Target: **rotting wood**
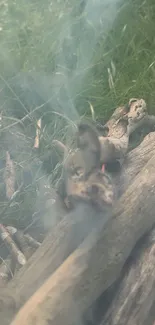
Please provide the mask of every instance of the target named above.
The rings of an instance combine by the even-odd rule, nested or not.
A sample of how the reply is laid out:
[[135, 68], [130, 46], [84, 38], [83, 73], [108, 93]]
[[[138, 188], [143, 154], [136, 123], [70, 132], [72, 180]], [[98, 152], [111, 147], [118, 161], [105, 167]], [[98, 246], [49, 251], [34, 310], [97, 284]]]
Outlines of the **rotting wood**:
[[[139, 129], [144, 127], [147, 126], [150, 128], [150, 131], [154, 131], [155, 127], [155, 116], [153, 115], [149, 115], [147, 110], [147, 106], [144, 100], [142, 99], [131, 99], [128, 104], [129, 105], [117, 107], [108, 121], [100, 128], [101, 132], [105, 130], [107, 136], [113, 134], [113, 128], [117, 120], [121, 117], [127, 114], [129, 116], [129, 120], [128, 131], [129, 136], [134, 132]], [[138, 110], [133, 108], [137, 105], [138, 107], [140, 103], [141, 105]], [[136, 112], [138, 113], [136, 117]]]
[[105, 131], [107, 136], [113, 136], [115, 132], [115, 125], [118, 120], [127, 114], [129, 122], [128, 127], [128, 134], [131, 135], [137, 128], [142, 127], [145, 123], [148, 124], [150, 123], [150, 127], [155, 121], [155, 117], [153, 116], [148, 115], [147, 109], [147, 105], [144, 99], [133, 98], [131, 99], [130, 99], [127, 105], [121, 106], [116, 108], [110, 118], [105, 124], [104, 126], [100, 125], [101, 128], [98, 128], [102, 131], [100, 132]]
[[60, 325], [65, 323], [69, 325], [78, 324], [83, 313], [118, 277], [125, 262], [135, 245], [138, 239], [151, 228], [154, 223], [155, 170], [154, 162], [155, 154], [142, 170], [120, 200], [112, 216], [107, 223], [103, 227], [99, 226], [97, 230], [92, 232], [79, 248], [72, 254], [68, 258], [29, 300], [19, 312], [11, 325], [27, 325], [35, 324], [46, 325], [50, 321], [52, 325]]

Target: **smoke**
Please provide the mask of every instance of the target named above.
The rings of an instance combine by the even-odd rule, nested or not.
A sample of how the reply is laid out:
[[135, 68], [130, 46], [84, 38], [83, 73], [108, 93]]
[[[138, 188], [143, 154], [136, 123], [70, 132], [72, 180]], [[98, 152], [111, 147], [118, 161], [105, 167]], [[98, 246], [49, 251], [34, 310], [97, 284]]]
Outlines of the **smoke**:
[[[54, 110], [58, 113], [65, 116], [69, 121], [73, 121], [73, 129], [69, 135], [70, 137], [74, 128], [74, 123], [80, 118], [78, 110], [76, 106], [76, 100], [81, 91], [87, 88], [85, 81], [93, 64], [93, 60], [101, 36], [103, 41], [106, 39], [108, 31], [112, 28], [113, 23], [117, 15], [117, 11], [120, 0], [86, 0], [78, 3], [78, 14], [75, 18], [75, 11], [77, 11], [77, 6], [75, 1], [75, 8], [67, 15], [67, 19], [61, 27], [61, 29], [58, 41], [58, 48], [60, 49], [55, 60], [55, 72], [52, 78], [53, 97], [51, 103], [52, 110]], [[49, 91], [46, 85], [46, 94], [44, 99], [48, 100], [48, 93]], [[54, 206], [53, 204], [51, 207], [52, 214], [55, 215]], [[49, 217], [51, 224], [51, 214]]]
[[[21, 118], [22, 114], [27, 114], [30, 110], [39, 115], [48, 116], [52, 115], [51, 120], [59, 116], [59, 121], [63, 115], [66, 122], [73, 121], [77, 121], [80, 117], [76, 106], [76, 102], [79, 95], [87, 89], [86, 78], [90, 71], [93, 65], [93, 59], [96, 53], [98, 44], [101, 38], [104, 43], [108, 32], [111, 28], [116, 17], [120, 0], [82, 0], [78, 2], [73, 0], [69, 2], [71, 8], [68, 8], [68, 13], [63, 13], [62, 5], [64, 1], [50, 2], [51, 18], [56, 6], [61, 10], [57, 19], [59, 23], [58, 30], [55, 41], [56, 45], [54, 49], [55, 53], [53, 73], [49, 75], [48, 73], [44, 75], [41, 71], [29, 72], [20, 72], [4, 86], [8, 89], [8, 84], [13, 91], [12, 96], [15, 102], [20, 104], [19, 117]], [[45, 55], [48, 55], [47, 50], [45, 47]], [[48, 38], [49, 43], [54, 40]], [[48, 30], [44, 33], [48, 33], [53, 32]], [[15, 101], [15, 94], [18, 95]], [[48, 44], [49, 48], [52, 45]], [[4, 85], [4, 80], [1, 81]], [[43, 34], [44, 38], [47, 36]], [[44, 48], [44, 41], [42, 45]]]
[[[51, 143], [53, 138], [60, 138], [66, 134], [70, 138], [75, 128], [76, 121], [80, 118], [80, 112], [76, 104], [78, 96], [87, 89], [87, 85], [86, 80], [93, 65], [93, 61], [100, 39], [105, 40], [108, 32], [111, 29], [117, 14], [117, 10], [120, 0], [87, 0], [75, 1], [73, 0], [68, 8], [68, 13], [60, 13], [59, 18], [59, 29], [56, 36], [56, 43], [53, 73], [39, 71], [39, 68], [34, 71], [33, 67], [26, 72], [18, 67], [17, 61], [11, 60], [11, 51], [6, 42], [4, 47], [0, 49], [3, 58], [5, 57], [8, 62], [4, 67], [4, 72], [7, 71], [5, 77], [0, 74], [1, 92], [0, 101], [2, 113], [1, 139], [3, 144], [3, 151], [8, 150], [15, 162], [16, 170], [20, 170], [20, 176], [17, 182], [17, 189], [20, 184], [22, 177], [26, 185], [26, 189], [23, 194], [24, 196], [30, 188], [30, 183], [41, 183], [37, 186], [37, 197], [34, 195], [36, 202], [30, 203], [32, 195], [30, 190], [24, 203], [28, 210], [25, 214], [25, 208], [21, 209], [20, 215], [25, 220], [29, 214], [29, 218], [32, 211], [41, 209], [40, 198], [44, 200], [43, 191], [43, 178], [46, 187], [50, 180], [45, 176], [44, 171], [40, 169], [40, 162], [38, 158], [32, 150], [33, 146], [36, 128], [35, 125], [37, 119], [42, 118], [43, 131], [43, 150], [40, 148], [41, 153], [46, 152], [48, 147], [47, 143]], [[49, 206], [46, 218], [46, 226], [57, 222], [55, 207], [52, 202]], [[61, 1], [51, 1], [49, 6], [52, 18], [53, 7], [57, 5], [61, 8]], [[23, 205], [23, 196], [19, 203], [19, 206]], [[14, 33], [13, 40], [18, 36]], [[43, 55], [47, 56], [46, 48]], [[28, 173], [33, 175], [28, 178]], [[12, 25], [12, 31], [16, 31]], [[13, 212], [17, 215], [17, 209]], [[47, 30], [47, 34], [51, 32]]]
[[87, 88], [87, 86], [84, 82], [93, 64], [93, 58], [97, 49], [97, 45], [101, 36], [104, 42], [108, 32], [112, 26], [117, 14], [117, 7], [120, 1], [118, 0], [87, 0], [83, 2], [82, 11], [77, 20], [71, 13], [65, 26], [63, 26], [60, 34], [59, 47], [61, 50], [56, 60], [56, 65], [57, 69], [56, 74], [61, 76], [60, 79], [63, 80], [63, 87], [59, 93], [59, 101], [62, 111], [71, 119], [75, 120], [79, 117], [75, 105], [76, 98], [80, 92]]
[[[0, 74], [0, 104], [2, 112], [1, 145], [3, 151], [8, 150], [12, 158], [15, 163], [17, 180], [17, 190], [22, 181], [25, 185], [24, 189], [19, 198], [18, 204], [14, 203], [10, 208], [9, 217], [9, 223], [11, 224], [16, 220], [18, 227], [23, 227], [33, 221], [33, 216], [34, 212], [39, 212], [41, 221], [45, 229], [47, 230], [56, 225], [64, 215], [64, 211], [60, 205], [56, 206], [50, 190], [51, 184], [45, 173], [40, 167], [40, 162], [42, 153], [48, 150], [48, 142], [51, 146], [52, 138], [60, 138], [68, 134], [69, 139], [75, 129], [76, 121], [79, 120], [81, 112], [77, 104], [77, 100], [87, 89], [87, 77], [94, 63], [93, 61], [101, 38], [103, 42], [112, 26], [117, 14], [117, 10], [120, 0], [73, 0], [74, 4], [68, 12], [65, 19], [63, 13], [59, 17], [61, 27], [56, 36], [56, 44], [53, 73], [48, 73], [48, 66], [44, 74], [40, 68], [33, 69], [33, 64], [31, 69], [20, 69], [18, 64], [11, 57], [12, 52], [6, 42], [4, 47], [0, 46], [1, 58], [5, 58], [4, 72], [5, 76]], [[73, 213], [68, 214], [68, 219], [73, 223], [71, 231], [68, 238], [68, 251], [72, 252], [89, 234], [98, 224], [103, 218], [103, 222], [108, 221], [108, 215], [99, 214], [89, 206], [83, 203], [78, 205]], [[42, 137], [43, 147], [43, 151], [40, 147], [39, 160], [36, 153], [32, 150], [33, 146], [36, 129], [35, 123], [38, 118], [42, 118], [43, 133]], [[77, 324], [83, 324], [80, 312], [76, 303], [73, 318], [77, 318]], [[52, 18], [52, 9], [57, 3], [60, 7], [60, 1], [53, 0], [50, 4]], [[47, 199], [46, 192], [52, 196]], [[13, 38], [19, 38], [14, 33]], [[44, 55], [48, 55], [45, 48]], [[13, 27], [10, 23], [10, 31]], [[44, 20], [44, 14], [44, 10], [42, 14]], [[16, 56], [20, 61], [20, 56]], [[40, 55], [38, 47], [38, 56]], [[85, 113], [85, 107], [82, 108]], [[47, 30], [47, 34], [51, 32]]]

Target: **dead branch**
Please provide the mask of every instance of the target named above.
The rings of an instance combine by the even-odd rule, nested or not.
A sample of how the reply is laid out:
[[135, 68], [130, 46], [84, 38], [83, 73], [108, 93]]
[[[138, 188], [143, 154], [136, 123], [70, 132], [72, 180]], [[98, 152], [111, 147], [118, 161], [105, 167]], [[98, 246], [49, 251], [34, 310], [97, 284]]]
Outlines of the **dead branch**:
[[34, 143], [34, 148], [37, 148], [38, 149], [40, 145], [40, 139], [41, 125], [41, 118], [37, 121], [36, 134], [36, 135]]
[[26, 263], [26, 260], [24, 255], [19, 249], [16, 244], [13, 240], [10, 233], [9, 233], [8, 229], [1, 224], [0, 225], [0, 236], [3, 241], [8, 249], [10, 253], [16, 261], [18, 264], [23, 265]]
[[7, 282], [10, 277], [13, 277], [12, 269], [14, 269], [14, 264], [11, 256], [7, 256], [9, 257], [1, 263], [0, 268], [0, 284], [1, 286], [6, 285]]
[[130, 135], [137, 129], [145, 125], [145, 123], [148, 124], [151, 117], [152, 124], [153, 122], [152, 116], [149, 116], [147, 112], [147, 107], [146, 103], [143, 99], [133, 98], [131, 99], [130, 99], [128, 104], [124, 106], [117, 107], [110, 118], [106, 123], [101, 130], [103, 129], [103, 130], [107, 131], [107, 136], [113, 136], [113, 134], [115, 130], [115, 123], [121, 118], [126, 115], [127, 115], [129, 124], [128, 127], [128, 134]]
[[122, 117], [127, 114], [129, 120], [128, 131], [129, 136], [134, 132], [141, 128], [148, 127], [149, 127], [149, 132], [154, 131], [155, 127], [155, 116], [153, 115], [149, 115], [147, 111], [147, 109], [146, 102], [142, 99], [138, 99], [134, 98], [136, 99], [131, 99], [127, 105], [116, 108], [109, 120], [106, 123], [102, 128], [103, 130], [107, 131], [107, 135], [111, 136], [112, 135], [114, 126], [117, 120], [118, 120]]
[[78, 323], [83, 313], [118, 277], [126, 260], [137, 242], [154, 224], [155, 167], [154, 165], [155, 151], [153, 156], [137, 176], [133, 182], [119, 201], [111, 217], [106, 224], [99, 226], [97, 230], [92, 232], [73, 254], [71, 254], [61, 266], [57, 270], [29, 300], [20, 311], [11, 325], [17, 325], [22, 323], [26, 325], [34, 324], [46, 325], [50, 322], [54, 325], [69, 324], [73, 325]]
[[15, 191], [15, 168], [14, 163], [10, 156], [10, 154], [7, 150], [6, 155], [6, 165], [4, 173], [4, 180], [6, 188], [6, 197], [10, 200], [13, 195]]

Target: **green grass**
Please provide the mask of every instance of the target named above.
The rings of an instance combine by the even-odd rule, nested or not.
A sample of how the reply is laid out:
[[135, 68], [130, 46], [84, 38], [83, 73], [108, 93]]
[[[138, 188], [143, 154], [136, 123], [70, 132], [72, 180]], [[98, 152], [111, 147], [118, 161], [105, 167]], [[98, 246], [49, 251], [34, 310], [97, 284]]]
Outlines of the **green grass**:
[[[96, 10], [95, 1], [89, 0], [91, 11], [86, 13], [82, 10], [83, 3], [76, 0], [39, 1], [10, 0], [1, 2], [0, 7], [0, 103], [4, 118], [3, 132], [1, 132], [1, 159], [5, 154], [5, 150], [9, 149], [12, 153], [15, 161], [20, 183], [21, 171], [25, 168], [32, 169], [35, 157], [32, 151], [36, 119], [42, 116], [44, 120], [44, 131], [42, 136], [40, 156], [46, 154], [51, 147], [52, 138], [70, 138], [74, 124], [83, 114], [91, 116], [89, 102], [93, 105], [97, 117], [102, 117], [106, 119], [110, 116], [114, 108], [125, 103], [132, 97], [142, 97], [147, 101], [149, 111], [154, 114], [155, 110], [155, 6], [154, 0], [132, 0], [117, 2], [117, 8], [113, 10], [113, 6], [106, 12], [103, 4], [102, 10]], [[35, 210], [36, 194], [36, 187], [31, 186], [21, 194], [17, 204], [9, 208], [5, 214], [0, 216], [1, 220], [22, 226], [29, 223]], [[20, 73], [39, 73], [39, 78], [35, 78], [37, 82], [35, 97], [39, 95], [41, 99], [33, 99], [33, 87], [28, 94], [18, 88], [17, 93], [8, 79]], [[24, 117], [24, 114], [29, 114], [29, 120], [18, 124], [18, 117]], [[11, 129], [14, 133], [15, 146], [9, 142]], [[4, 207], [7, 203], [2, 194], [0, 205]], [[39, 173], [33, 181], [39, 180], [43, 175]], [[3, 182], [1, 182], [1, 194], [5, 190]], [[4, 95], [2, 90], [5, 85], [8, 93]]]
[[[88, 100], [93, 101], [95, 111], [99, 114], [105, 114], [114, 107], [134, 96], [141, 96], [146, 98], [151, 110], [154, 102], [154, 77], [155, 51], [154, 27], [155, 9], [155, 5], [152, 0], [145, 1], [135, 0], [124, 1], [117, 9], [117, 14], [112, 25], [113, 18], [112, 17], [108, 28], [103, 21], [97, 30], [96, 25], [96, 19], [90, 21], [84, 13], [80, 14], [75, 1], [54, 1], [51, 6], [49, 1], [26, 2], [17, 0], [13, 2], [9, 0], [7, 10], [4, 8], [1, 12], [2, 19], [0, 37], [2, 54], [0, 60], [1, 74], [4, 78], [10, 74], [16, 74], [16, 71], [21, 71], [30, 72], [34, 71], [53, 77], [56, 72], [62, 73], [70, 82], [70, 93], [78, 111], [89, 110]], [[110, 89], [108, 81], [108, 68], [111, 68], [111, 60], [114, 64], [116, 69], [116, 74], [113, 79], [114, 83], [114, 87]], [[91, 40], [95, 47], [91, 49]], [[99, 18], [106, 18], [101, 13]], [[93, 41], [96, 37], [97, 44]]]

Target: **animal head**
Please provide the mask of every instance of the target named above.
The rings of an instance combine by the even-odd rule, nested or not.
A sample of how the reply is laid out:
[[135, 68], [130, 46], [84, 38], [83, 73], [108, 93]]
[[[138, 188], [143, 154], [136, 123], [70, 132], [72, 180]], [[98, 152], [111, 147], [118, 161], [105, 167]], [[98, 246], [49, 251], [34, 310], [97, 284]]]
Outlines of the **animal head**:
[[101, 171], [97, 170], [93, 172], [86, 178], [88, 179], [83, 179], [83, 177], [79, 177], [77, 180], [70, 178], [67, 182], [67, 189], [68, 199], [72, 206], [74, 206], [76, 202], [83, 201], [87, 202], [100, 208], [101, 209], [112, 206], [115, 198], [113, 184], [110, 177], [105, 173]]
[[101, 208], [106, 206], [112, 206], [114, 199], [114, 188], [110, 177], [103, 172], [102, 173], [100, 163], [101, 149], [100, 144], [97, 132], [91, 125], [84, 123], [80, 123], [78, 126], [78, 130], [76, 134], [77, 143], [77, 147], [75, 151], [68, 152], [68, 156], [65, 158], [63, 166], [63, 181], [64, 199], [69, 201], [72, 208], [76, 203], [78, 201], [85, 201], [95, 205]]
[[85, 164], [85, 172], [88, 173], [93, 169], [95, 168], [99, 168], [100, 166], [101, 148], [99, 140], [99, 135], [97, 131], [91, 124], [85, 123], [80, 123], [78, 126], [78, 130], [76, 135], [77, 141], [77, 146], [79, 149], [81, 153], [83, 160]]
[[147, 109], [146, 102], [142, 99], [132, 98], [131, 100], [130, 98], [129, 104], [129, 108], [128, 117], [129, 123], [132, 122], [136, 122], [140, 120], [142, 118], [147, 114]]

